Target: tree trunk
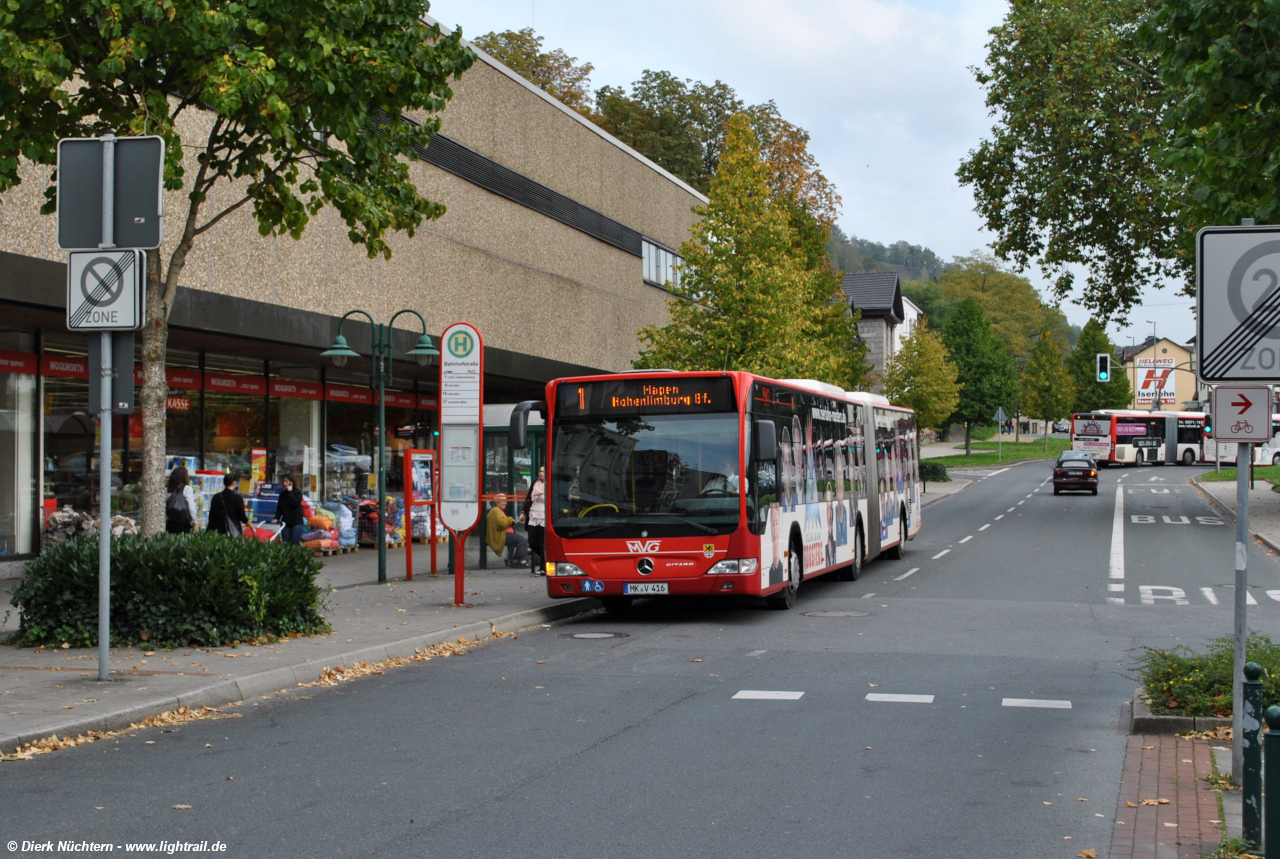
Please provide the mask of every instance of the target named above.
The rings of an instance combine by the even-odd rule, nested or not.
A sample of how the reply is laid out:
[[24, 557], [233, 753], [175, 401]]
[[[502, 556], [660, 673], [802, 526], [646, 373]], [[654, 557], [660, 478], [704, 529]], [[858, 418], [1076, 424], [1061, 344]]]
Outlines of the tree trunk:
[[1020, 423], [1021, 425], [1020, 416], [1021, 418], [1020, 411], [1016, 411], [1014, 420], [1015, 432], [1015, 443], [1020, 442]]
[[965, 455], [969, 456], [971, 452], [971, 421], [965, 421]]
[[147, 254], [146, 322], [142, 334], [142, 359], [144, 376], [140, 399], [143, 429], [143, 450], [141, 480], [141, 535], [147, 538], [165, 531], [165, 461], [167, 449], [166, 430], [166, 409], [167, 383], [165, 371], [167, 346], [167, 319], [169, 309], [165, 302], [165, 294], [160, 276], [160, 251], [151, 249]]

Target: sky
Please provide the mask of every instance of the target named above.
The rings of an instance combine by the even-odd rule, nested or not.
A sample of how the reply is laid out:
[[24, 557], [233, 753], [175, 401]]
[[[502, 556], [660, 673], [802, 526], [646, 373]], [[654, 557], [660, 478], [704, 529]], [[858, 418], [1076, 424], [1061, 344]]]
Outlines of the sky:
[[[844, 233], [886, 244], [901, 240], [930, 248], [943, 260], [988, 250], [991, 237], [974, 211], [972, 193], [954, 178], [960, 161], [990, 133], [992, 121], [970, 67], [983, 65], [990, 28], [998, 26], [1008, 10], [1004, 0], [648, 0], [434, 0], [430, 14], [443, 25], [462, 28], [464, 37], [531, 27], [544, 38], [543, 50], [559, 48], [593, 66], [592, 86], [632, 84], [647, 69], [667, 71], [682, 78], [729, 84], [748, 105], [775, 100], [783, 117], [811, 133], [810, 151], [844, 200], [840, 225]], [[1196, 334], [1191, 302], [1169, 287], [1144, 292], [1144, 305], [1132, 309], [1128, 327], [1107, 326], [1113, 342], [1122, 347], [1156, 333], [1182, 343]], [[1082, 326], [1089, 316], [1082, 307], [1065, 300], [1060, 306], [1069, 321]], [[1043, 279], [1031, 270], [1024, 272], [1047, 298]]]

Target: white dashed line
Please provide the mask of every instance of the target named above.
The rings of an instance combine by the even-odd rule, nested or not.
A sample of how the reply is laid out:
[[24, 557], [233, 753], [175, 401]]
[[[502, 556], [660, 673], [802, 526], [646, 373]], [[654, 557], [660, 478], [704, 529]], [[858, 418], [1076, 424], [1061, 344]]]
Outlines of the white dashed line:
[[798, 700], [805, 694], [804, 692], [782, 691], [741, 690], [732, 697], [732, 700]]
[[990, 527], [990, 523], [987, 523], [982, 526], [978, 529], [980, 532], [985, 530]]
[[1008, 512], [1012, 512], [1016, 509], [1015, 507], [1011, 507], [1005, 512], [1010, 513]]
[[995, 517], [995, 521], [997, 521], [1003, 518], [1005, 514], [1001, 514]]
[[1032, 494], [1029, 494], [1025, 497], [1028, 498], [1028, 499], [1032, 497]]
[[1067, 700], [1004, 698], [1001, 706], [1010, 707], [1035, 708], [1062, 709], [1072, 709], [1072, 702]]
[[965, 543], [972, 539], [972, 535], [970, 535], [958, 541], [960, 545], [961, 544]]
[[872, 592], [871, 593], [863, 594], [862, 599], [869, 599], [874, 597], [876, 593]]
[[933, 557], [934, 560], [939, 559], [950, 551], [950, 549], [945, 549]]
[[1123, 488], [1117, 488], [1115, 506], [1113, 516], [1113, 530], [1110, 557], [1110, 578], [1123, 580], [1124, 576], [1124, 513]]
[[919, 568], [913, 568], [902, 575], [893, 579], [896, 581], [901, 581], [905, 579], [913, 574], [918, 571]]
[[1025, 504], [1025, 500], [1017, 502], [1018, 506]]
[[748, 656], [758, 656], [764, 654], [767, 650], [757, 650], [748, 654]]
[[929, 704], [934, 702], [934, 695], [906, 694], [878, 693], [868, 693], [865, 700], [876, 702], [909, 703], [924, 703]]

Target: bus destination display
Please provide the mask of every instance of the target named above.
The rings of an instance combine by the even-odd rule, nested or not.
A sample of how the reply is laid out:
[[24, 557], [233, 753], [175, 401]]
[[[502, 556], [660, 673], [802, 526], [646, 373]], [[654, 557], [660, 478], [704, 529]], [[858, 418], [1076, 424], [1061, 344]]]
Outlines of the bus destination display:
[[733, 411], [736, 407], [732, 380], [728, 378], [707, 377], [687, 378], [673, 379], [625, 379], [574, 384], [562, 382], [557, 391], [556, 414], [561, 417], [692, 413]]

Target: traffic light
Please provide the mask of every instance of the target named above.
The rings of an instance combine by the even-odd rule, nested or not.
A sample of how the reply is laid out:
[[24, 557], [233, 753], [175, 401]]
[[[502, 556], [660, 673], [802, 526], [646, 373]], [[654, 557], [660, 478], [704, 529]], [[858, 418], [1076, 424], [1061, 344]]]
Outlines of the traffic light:
[[1111, 358], [1110, 354], [1100, 353], [1096, 355], [1096, 381], [1105, 383], [1110, 381], [1110, 366]]

